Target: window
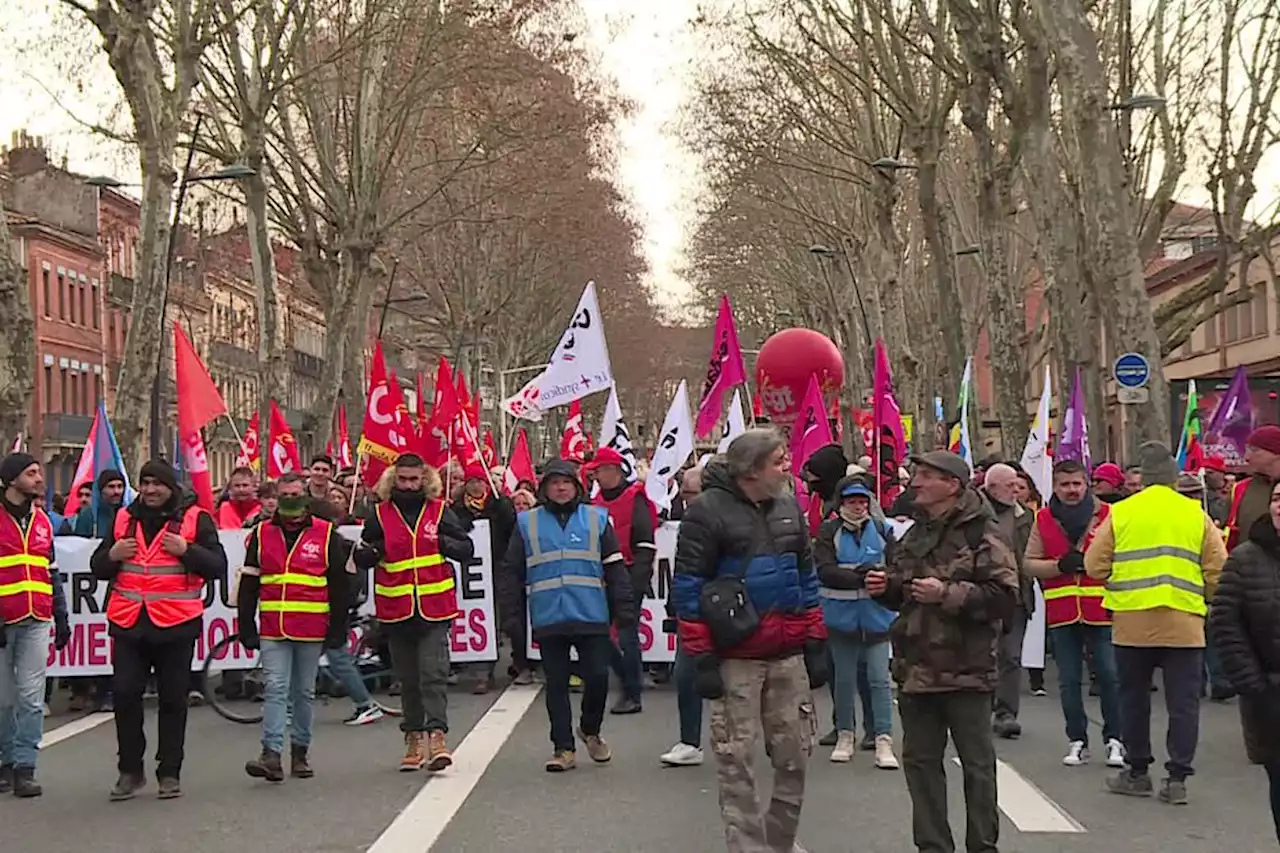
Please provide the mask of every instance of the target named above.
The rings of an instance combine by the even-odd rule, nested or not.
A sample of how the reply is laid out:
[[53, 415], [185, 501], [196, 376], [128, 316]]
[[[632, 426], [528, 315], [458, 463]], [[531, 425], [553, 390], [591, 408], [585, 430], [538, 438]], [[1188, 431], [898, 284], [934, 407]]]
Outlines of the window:
[[96, 330], [100, 328], [101, 316], [100, 294], [98, 281], [96, 279], [91, 282], [91, 306], [92, 328]]
[[66, 279], [64, 271], [59, 270], [57, 277], [57, 284], [59, 308], [58, 315], [60, 320], [67, 320], [67, 300]]
[[42, 307], [43, 315], [47, 318], [51, 317], [52, 294], [51, 291], [51, 271], [47, 268], [41, 270], [42, 298]]
[[54, 401], [53, 392], [53, 366], [47, 365], [43, 367], [44, 375], [44, 408], [47, 412], [52, 410]]
[[61, 403], [60, 411], [64, 413], [68, 411], [68, 387], [67, 382], [68, 374], [68, 370], [59, 370], [60, 401]]
[[87, 309], [88, 295], [88, 290], [86, 282], [82, 279], [79, 284], [78, 288], [79, 294], [79, 321], [81, 325], [89, 326], [89, 313]]
[[84, 372], [81, 377], [81, 412], [86, 415], [92, 411], [91, 395], [92, 385], [90, 373]]
[[74, 273], [70, 274], [67, 285], [67, 298], [69, 303], [68, 310], [69, 319], [72, 324], [76, 324], [80, 322], [80, 318], [77, 312], [77, 285]]
[[119, 343], [116, 338], [116, 328], [115, 315], [114, 311], [107, 310], [107, 344], [109, 351], [118, 351], [119, 347]]
[[98, 402], [104, 400], [103, 387], [103, 378], [101, 374], [95, 374], [94, 379], [94, 397], [92, 407], [96, 408]]
[[1209, 235], [1203, 235], [1194, 237], [1191, 242], [1192, 252], [1197, 253], [1203, 252], [1216, 247], [1219, 243], [1218, 235], [1214, 234]]
[[81, 400], [80, 395], [80, 378], [79, 373], [71, 370], [69, 382], [70, 390], [69, 394], [70, 400], [70, 413], [79, 413]]
[[[1203, 325], [1205, 332], [1205, 350], [1214, 350], [1218, 348], [1219, 344], [1219, 325], [1222, 321], [1221, 316], [1215, 315]], [[1211, 304], [1216, 306], [1219, 302], [1216, 296], [1211, 300]]]
[[1253, 292], [1249, 301], [1233, 305], [1223, 312], [1223, 330], [1222, 339], [1224, 343], [1232, 343], [1250, 340], [1267, 334], [1268, 324], [1266, 309], [1266, 283], [1253, 285]]

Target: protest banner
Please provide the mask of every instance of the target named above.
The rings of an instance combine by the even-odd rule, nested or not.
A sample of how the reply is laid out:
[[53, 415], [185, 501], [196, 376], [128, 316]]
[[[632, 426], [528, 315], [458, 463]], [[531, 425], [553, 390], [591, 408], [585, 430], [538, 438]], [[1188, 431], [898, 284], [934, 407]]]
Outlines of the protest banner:
[[[55, 551], [69, 610], [71, 641], [60, 653], [50, 644], [48, 677], [102, 676], [112, 674], [111, 643], [105, 612], [108, 583], [95, 578], [89, 570], [89, 560], [100, 540], [71, 537], [56, 537]], [[498, 659], [498, 639], [495, 617], [493, 570], [488, 521], [480, 521], [471, 532], [476, 554], [466, 566], [453, 562], [460, 615], [454, 622], [451, 640], [451, 660], [455, 663], [486, 662]], [[231, 530], [219, 534], [228, 559], [228, 583], [206, 584], [204, 622], [192, 662], [193, 671], [202, 668], [209, 649], [238, 630], [237, 610], [231, 603], [230, 582], [243, 563], [248, 532]], [[222, 659], [213, 661], [212, 671], [247, 669], [256, 666], [256, 655], [234, 643]], [[361, 528], [355, 525], [338, 528], [348, 540], [357, 541]], [[365, 579], [370, 586], [363, 612], [373, 613], [372, 577]]]

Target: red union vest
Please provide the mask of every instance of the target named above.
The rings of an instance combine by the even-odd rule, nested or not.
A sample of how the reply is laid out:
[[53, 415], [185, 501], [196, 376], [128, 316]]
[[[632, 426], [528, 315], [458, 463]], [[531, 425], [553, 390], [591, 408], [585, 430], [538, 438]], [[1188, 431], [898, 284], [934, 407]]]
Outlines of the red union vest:
[[[203, 580], [197, 575], [187, 572], [178, 558], [167, 553], [161, 545], [161, 534], [157, 534], [151, 543], [145, 542], [142, 529], [122, 507], [116, 514], [113, 530], [116, 541], [133, 536], [138, 546], [133, 560], [124, 563], [112, 586], [107, 605], [107, 618], [113, 624], [126, 629], [134, 627], [144, 606], [151, 623], [162, 629], [172, 627], [201, 617], [203, 612]], [[170, 522], [165, 529], [176, 532], [189, 543], [194, 542], [199, 517], [204, 511], [195, 505], [186, 510], [180, 523]]]
[[[1046, 621], [1049, 628], [1082, 622], [1091, 625], [1111, 625], [1111, 614], [1102, 606], [1106, 583], [1086, 576], [1060, 574], [1051, 579], [1041, 581], [1046, 607]], [[1066, 555], [1072, 546], [1062, 528], [1047, 506], [1037, 512], [1036, 521], [1046, 559], [1056, 560]], [[1081, 550], [1086, 550], [1093, 538], [1093, 522], [1084, 539]], [[1107, 518], [1110, 513], [1110, 506], [1102, 504], [1099, 520]]]
[[637, 482], [626, 487], [618, 497], [611, 501], [604, 498], [603, 491], [599, 492], [592, 501], [594, 505], [606, 508], [619, 541], [619, 545], [625, 564], [629, 566], [634, 564], [634, 557], [631, 540], [634, 512], [634, 505], [637, 500], [643, 500], [651, 516], [652, 528], [656, 533], [657, 525], [657, 510], [644, 494], [644, 485]]
[[231, 500], [225, 500], [218, 506], [216, 520], [218, 529], [241, 529], [245, 526], [245, 522], [261, 509], [260, 503], [255, 501], [249, 506], [248, 511], [242, 515]]
[[412, 527], [390, 500], [376, 504], [376, 514], [384, 534], [384, 557], [374, 570], [375, 613], [380, 622], [400, 622], [412, 618], [416, 613], [428, 621], [450, 621], [458, 615], [454, 572], [439, 550], [438, 524], [446, 505], [439, 498], [427, 502]]
[[53, 619], [53, 588], [50, 570], [50, 560], [54, 532], [48, 515], [41, 508], [33, 507], [30, 521], [25, 533], [9, 512], [0, 510], [0, 583], [0, 623], [11, 624], [30, 618], [47, 622]]
[[259, 604], [260, 616], [260, 636], [264, 638], [316, 642], [324, 640], [328, 629], [330, 606], [327, 584], [328, 554], [332, 526], [329, 522], [313, 517], [307, 527], [302, 530], [292, 548], [288, 548], [283, 530], [274, 522], [264, 522], [257, 526], [261, 590]]

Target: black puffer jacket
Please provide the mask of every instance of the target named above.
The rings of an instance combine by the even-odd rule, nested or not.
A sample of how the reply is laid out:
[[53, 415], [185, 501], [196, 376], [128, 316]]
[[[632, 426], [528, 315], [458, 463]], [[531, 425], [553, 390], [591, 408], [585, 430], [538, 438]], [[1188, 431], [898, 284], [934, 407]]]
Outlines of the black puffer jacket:
[[1262, 516], [1250, 528], [1248, 540], [1234, 549], [1224, 567], [1212, 604], [1209, 622], [1210, 637], [1217, 650], [1227, 677], [1241, 694], [1240, 709], [1249, 759], [1255, 763], [1280, 762], [1280, 537], [1268, 516]]

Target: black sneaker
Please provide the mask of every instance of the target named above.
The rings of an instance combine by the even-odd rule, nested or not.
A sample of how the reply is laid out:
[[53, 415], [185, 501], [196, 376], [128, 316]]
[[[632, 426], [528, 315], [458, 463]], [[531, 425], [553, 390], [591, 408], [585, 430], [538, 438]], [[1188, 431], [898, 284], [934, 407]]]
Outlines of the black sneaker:
[[1109, 792], [1120, 795], [1138, 797], [1150, 797], [1153, 793], [1153, 785], [1150, 777], [1147, 773], [1137, 774], [1127, 769], [1105, 780]]
[[[20, 798], [34, 798], [42, 795], [42, 788], [35, 779], [35, 767], [15, 767], [13, 771], [13, 796]], [[1184, 803], [1185, 801], [1185, 788], [1184, 790]]]
[[1165, 778], [1157, 795], [1158, 799], [1162, 802], [1173, 805], [1185, 805], [1189, 802], [1185, 780], [1179, 779]]
[[1022, 733], [1022, 727], [1016, 718], [1009, 714], [1003, 714], [995, 717], [992, 726], [993, 733], [997, 736], [1004, 739], [1016, 739], [1020, 737]]
[[118, 802], [132, 799], [146, 784], [146, 777], [142, 774], [135, 774], [121, 773], [115, 785], [110, 792], [109, 797], [112, 802]]
[[179, 779], [171, 777], [162, 777], [158, 779], [158, 788], [157, 797], [162, 800], [169, 799], [175, 799], [182, 796], [182, 792]]
[[624, 715], [637, 714], [642, 711], [642, 706], [640, 702], [634, 699], [622, 698], [610, 709], [610, 713], [616, 715]]

